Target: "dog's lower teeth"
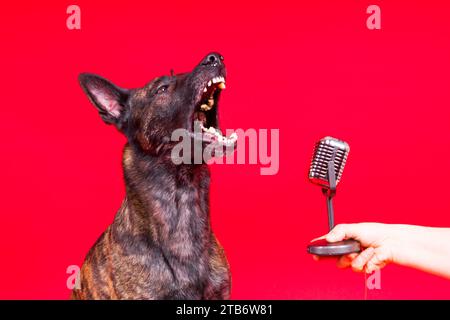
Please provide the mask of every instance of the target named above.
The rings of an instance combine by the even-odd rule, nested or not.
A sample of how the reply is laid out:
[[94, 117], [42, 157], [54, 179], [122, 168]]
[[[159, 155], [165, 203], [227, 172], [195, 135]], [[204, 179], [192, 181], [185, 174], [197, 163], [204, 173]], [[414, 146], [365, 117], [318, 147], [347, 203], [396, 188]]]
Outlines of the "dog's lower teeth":
[[217, 141], [226, 145], [230, 145], [235, 143], [237, 141], [238, 137], [236, 133], [233, 133], [229, 136], [231, 137], [225, 137], [217, 130], [213, 127], [205, 128], [202, 123], [201, 126], [202, 131], [208, 134], [213, 135], [217, 138]]

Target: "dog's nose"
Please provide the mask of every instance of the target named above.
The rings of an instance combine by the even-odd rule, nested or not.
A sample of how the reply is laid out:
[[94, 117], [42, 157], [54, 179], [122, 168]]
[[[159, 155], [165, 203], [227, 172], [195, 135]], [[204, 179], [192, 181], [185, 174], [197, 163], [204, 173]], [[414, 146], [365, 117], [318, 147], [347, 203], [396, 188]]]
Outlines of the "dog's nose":
[[222, 65], [224, 60], [223, 56], [218, 53], [211, 53], [207, 55], [202, 62], [203, 65], [210, 65], [215, 66]]

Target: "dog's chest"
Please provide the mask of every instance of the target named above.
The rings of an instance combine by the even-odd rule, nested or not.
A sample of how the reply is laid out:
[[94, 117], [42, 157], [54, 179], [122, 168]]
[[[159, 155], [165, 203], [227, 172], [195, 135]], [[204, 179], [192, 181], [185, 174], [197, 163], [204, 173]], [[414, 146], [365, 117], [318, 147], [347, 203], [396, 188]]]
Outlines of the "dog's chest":
[[[113, 238], [119, 242], [116, 247], [120, 247], [122, 253], [115, 262], [121, 267], [118, 271], [121, 285], [126, 292], [130, 286], [130, 280], [134, 282], [133, 286], [135, 293], [145, 299], [149, 298], [158, 299], [199, 299], [203, 297], [205, 288], [208, 287], [211, 277], [211, 270], [210, 265], [216, 242], [213, 241], [208, 219], [207, 209], [194, 190], [182, 190], [185, 192], [175, 192], [177, 199], [168, 204], [166, 199], [153, 198], [154, 207], [165, 211], [154, 211], [150, 222], [151, 230], [146, 236], [136, 235], [135, 231], [127, 235], [116, 228], [112, 228], [119, 234]], [[126, 225], [131, 224], [144, 223], [137, 218], [138, 214], [130, 208], [126, 208], [121, 214]]]
[[171, 276], [170, 285], [174, 289], [172, 294], [179, 295], [177, 298], [193, 299], [202, 297], [204, 289], [210, 279], [210, 269], [209, 265], [211, 258], [211, 246], [216, 245], [211, 240], [211, 235], [209, 223], [206, 219], [207, 214], [201, 206], [196, 198], [191, 193], [190, 195], [182, 194], [177, 207], [178, 220], [172, 227], [170, 234], [165, 245], [161, 247], [164, 263]]

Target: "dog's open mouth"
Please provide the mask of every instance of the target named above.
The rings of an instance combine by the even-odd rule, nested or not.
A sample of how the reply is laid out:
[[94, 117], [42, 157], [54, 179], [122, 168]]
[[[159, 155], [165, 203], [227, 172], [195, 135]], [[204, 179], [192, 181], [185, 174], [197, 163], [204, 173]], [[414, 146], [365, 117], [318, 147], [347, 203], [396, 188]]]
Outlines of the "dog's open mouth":
[[195, 108], [193, 116], [194, 126], [200, 126], [203, 141], [208, 143], [217, 142], [223, 145], [231, 146], [235, 144], [237, 140], [237, 136], [236, 133], [232, 133], [229, 137], [222, 135], [218, 123], [218, 103], [221, 92], [226, 88], [225, 79], [222, 75], [214, 77], [204, 84], [199, 102]]

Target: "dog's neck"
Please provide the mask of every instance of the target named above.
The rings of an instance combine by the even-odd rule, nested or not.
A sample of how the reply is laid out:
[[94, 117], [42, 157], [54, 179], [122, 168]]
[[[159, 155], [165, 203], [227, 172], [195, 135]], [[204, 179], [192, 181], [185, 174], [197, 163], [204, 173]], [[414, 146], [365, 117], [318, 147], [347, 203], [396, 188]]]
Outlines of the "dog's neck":
[[162, 246], [181, 258], [188, 258], [202, 250], [203, 246], [210, 240], [209, 201], [209, 189], [210, 175], [207, 165], [175, 165], [169, 158], [150, 156], [127, 144], [124, 149], [123, 158], [123, 166], [126, 189], [126, 199], [116, 219], [122, 229], [126, 229], [134, 234], [147, 236], [154, 244]]

